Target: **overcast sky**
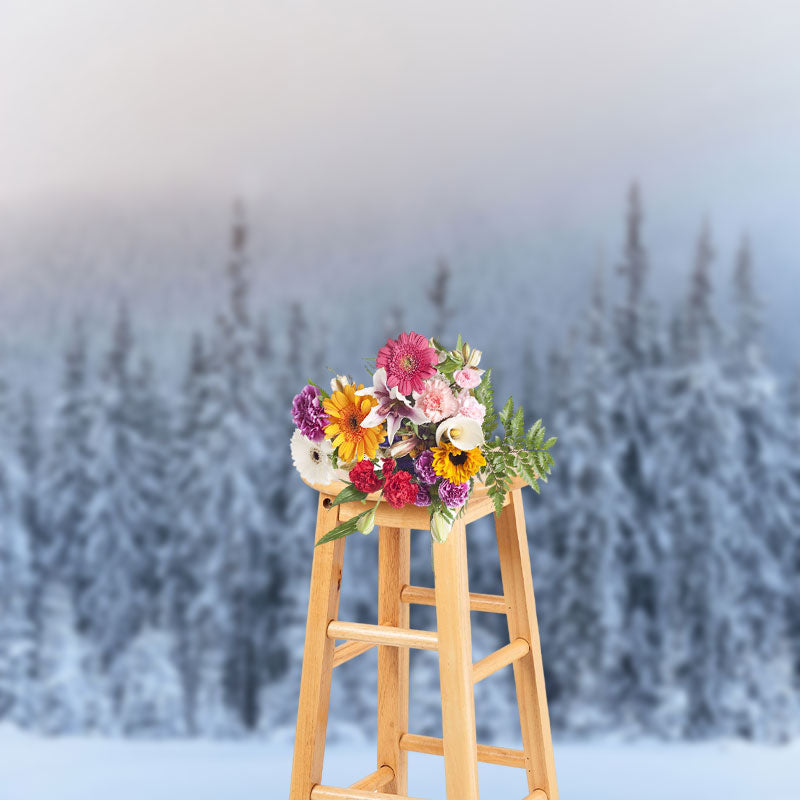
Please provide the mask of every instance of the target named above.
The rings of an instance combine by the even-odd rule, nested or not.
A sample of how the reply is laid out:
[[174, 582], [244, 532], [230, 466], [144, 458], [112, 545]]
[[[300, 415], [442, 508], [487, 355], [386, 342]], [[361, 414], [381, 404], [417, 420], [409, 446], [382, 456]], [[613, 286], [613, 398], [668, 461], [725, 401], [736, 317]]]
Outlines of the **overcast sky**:
[[800, 198], [800, 5], [796, 2], [724, 0], [585, 0], [581, 2], [406, 0], [402, 2], [197, 0], [0, 0], [0, 210], [27, 222], [58, 215], [82, 202], [106, 209], [118, 204], [188, 203], [211, 196], [221, 204], [237, 193], [274, 208], [275, 217], [324, 236], [332, 229], [360, 232], [372, 227], [398, 239], [436, 231], [458, 219], [478, 219], [498, 237], [581, 241], [588, 257], [599, 247], [617, 253], [624, 186], [635, 176], [645, 185], [650, 239], [668, 271], [687, 268], [693, 237], [704, 214], [712, 219], [722, 259], [729, 260], [741, 231], [748, 230], [768, 274], [776, 314], [791, 315], [798, 295], [795, 286], [800, 238], [797, 216]]

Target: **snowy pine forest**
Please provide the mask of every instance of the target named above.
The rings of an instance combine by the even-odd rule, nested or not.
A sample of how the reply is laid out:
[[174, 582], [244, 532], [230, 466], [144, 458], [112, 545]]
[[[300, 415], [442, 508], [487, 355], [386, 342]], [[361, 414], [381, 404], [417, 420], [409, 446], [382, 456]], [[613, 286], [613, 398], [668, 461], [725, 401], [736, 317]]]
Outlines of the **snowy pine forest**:
[[[300, 671], [317, 498], [296, 475], [289, 456], [290, 400], [309, 378], [323, 382], [344, 356], [338, 330], [302, 301], [281, 310], [255, 308], [251, 288], [259, 267], [248, 255], [248, 223], [240, 210], [233, 218], [228, 264], [221, 264], [219, 313], [187, 343], [183, 375], [166, 374], [137, 338], [136, 309], [121, 303], [113, 331], [90, 330], [79, 314], [64, 341], [59, 391], [43, 397], [0, 376], [0, 720], [50, 735], [86, 733], [144, 737], [292, 736]], [[558, 439], [555, 472], [540, 496], [525, 497], [552, 720], [556, 732], [578, 738], [610, 731], [672, 739], [737, 737], [778, 743], [796, 736], [800, 727], [800, 373], [776, 374], [761, 345], [765, 314], [750, 246], [743, 240], [734, 264], [719, 264], [708, 225], [698, 235], [688, 284], [678, 292], [679, 302], [656, 301], [650, 282], [659, 259], [648, 252], [639, 191], [631, 188], [613, 270], [599, 274], [561, 336], [543, 353], [530, 330], [514, 330], [510, 347], [506, 320], [484, 321], [460, 332], [483, 351], [485, 364], [514, 388], [531, 421], [540, 415]], [[344, 736], [372, 733], [376, 700], [374, 663], [367, 655], [336, 672], [331, 726]], [[341, 618], [375, 622], [377, 536], [348, 539]], [[515, 731], [513, 686], [505, 672], [477, 686], [480, 739], [500, 739]], [[412, 721], [415, 733], [434, 733], [440, 724], [437, 662], [430, 653], [413, 654]], [[451, 293], [457, 270], [441, 261], [429, 275], [424, 319], [412, 323], [424, 334], [455, 338]], [[496, 594], [501, 583], [491, 526], [477, 523], [470, 532], [471, 590]], [[360, 355], [368, 355], [410, 321], [401, 300], [358, 317]], [[473, 615], [476, 658], [502, 644], [504, 620]], [[413, 537], [414, 582], [431, 585], [429, 540], [420, 532]], [[434, 626], [431, 608], [412, 609], [414, 627]]]

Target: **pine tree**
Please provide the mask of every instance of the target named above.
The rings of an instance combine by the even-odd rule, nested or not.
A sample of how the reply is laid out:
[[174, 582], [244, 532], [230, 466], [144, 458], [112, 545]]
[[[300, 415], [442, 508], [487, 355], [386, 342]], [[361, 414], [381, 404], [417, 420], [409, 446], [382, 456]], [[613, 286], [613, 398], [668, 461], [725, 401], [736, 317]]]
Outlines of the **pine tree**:
[[440, 342], [448, 332], [453, 312], [450, 303], [449, 289], [452, 272], [447, 260], [443, 258], [438, 258], [436, 265], [433, 281], [428, 291], [428, 296], [433, 309], [433, 318], [431, 328], [431, 335]]
[[91, 462], [89, 443], [91, 416], [86, 336], [83, 322], [78, 318], [74, 323], [70, 341], [64, 353], [64, 364], [60, 387], [55, 402], [55, 416], [50, 429], [49, 444], [43, 455], [41, 506], [47, 551], [41, 554], [43, 573], [63, 581], [70, 589], [75, 607], [81, 608], [85, 606], [83, 596], [90, 578], [85, 561], [85, 531], [82, 522], [92, 494], [89, 466]]
[[51, 735], [77, 735], [91, 730], [96, 723], [97, 693], [103, 691], [104, 685], [92, 671], [92, 659], [86, 642], [76, 630], [72, 596], [69, 589], [56, 579], [50, 579], [44, 589], [41, 605], [43, 623], [38, 649], [37, 719], [40, 730]]
[[0, 375], [0, 720], [9, 719], [22, 726], [31, 726], [34, 720], [32, 700], [34, 660], [34, 633], [31, 611], [34, 586], [31, 550], [29, 533], [25, 528], [21, 504], [25, 492], [24, 475], [14, 443], [13, 432], [17, 426], [12, 411], [5, 382]]
[[182, 634], [191, 665], [186, 672], [192, 721], [199, 732], [217, 734], [234, 725], [225, 708], [231, 708], [240, 724], [253, 729], [258, 721], [263, 655], [258, 649], [265, 610], [259, 603], [269, 578], [264, 550], [270, 522], [264, 497], [270, 488], [265, 433], [269, 428], [256, 382], [264, 352], [264, 338], [254, 328], [248, 303], [247, 228], [241, 204], [235, 206], [231, 237], [231, 253], [226, 270], [230, 297], [209, 347], [203, 350], [196, 339], [190, 375], [187, 379], [177, 450], [182, 461], [175, 473], [183, 508], [177, 521], [186, 544], [177, 551], [186, 554], [192, 566], [178, 598], [173, 598], [170, 605], [186, 627]]
[[549, 598], [548, 611], [552, 618], [547, 646], [550, 670], [547, 683], [554, 688], [553, 718], [555, 726], [583, 735], [609, 726], [615, 710], [606, 703], [605, 687], [612, 681], [616, 658], [628, 633], [623, 626], [626, 598], [625, 575], [620, 562], [622, 533], [631, 527], [629, 499], [616, 473], [611, 430], [612, 392], [602, 275], [597, 275], [587, 327], [583, 333], [585, 360], [570, 389], [570, 400], [560, 416], [559, 442], [562, 452], [556, 478], [558, 488], [555, 497], [547, 498], [555, 511], [547, 523], [554, 537], [551, 581], [555, 588]]
[[616, 312], [615, 336], [611, 347], [612, 385], [615, 391], [612, 397], [612, 437], [616, 454], [616, 471], [623, 483], [630, 515], [622, 530], [621, 557], [625, 577], [626, 611], [623, 623], [629, 634], [620, 639], [610, 696], [624, 724], [647, 728], [659, 701], [659, 668], [663, 647], [660, 632], [663, 628], [663, 603], [659, 595], [659, 563], [669, 545], [654, 522], [656, 507], [653, 472], [654, 420], [658, 418], [661, 375], [652, 358], [653, 348], [647, 318], [650, 303], [647, 296], [648, 258], [643, 242], [643, 211], [638, 187], [635, 183], [629, 191], [623, 259], [618, 269], [624, 280], [624, 297]]
[[[733, 276], [735, 323], [728, 367], [741, 429], [740, 457], [747, 477], [737, 492], [737, 506], [747, 524], [738, 545], [741, 575], [739, 600], [750, 643], [750, 655], [755, 661], [749, 674], [741, 675], [748, 692], [737, 698], [736, 723], [737, 733], [755, 738], [780, 739], [790, 734], [797, 705], [790, 700], [792, 684], [786, 610], [790, 601], [792, 542], [799, 519], [800, 492], [783, 466], [793, 456], [787, 446], [784, 411], [777, 393], [777, 383], [765, 360], [761, 343], [761, 303], [756, 294], [750, 245], [745, 237], [738, 252]], [[755, 666], [758, 661], [764, 662], [762, 669]]]
[[97, 650], [103, 668], [108, 666], [138, 632], [147, 617], [151, 598], [147, 592], [150, 557], [143, 547], [142, 537], [152, 526], [150, 499], [147, 483], [151, 476], [141, 473], [143, 444], [132, 403], [133, 381], [131, 362], [133, 346], [133, 337], [127, 308], [122, 304], [114, 330], [112, 345], [105, 359], [98, 389], [94, 397], [89, 442], [90, 454], [89, 473], [92, 495], [81, 521], [81, 539], [86, 543], [81, 570], [86, 579], [86, 586], [80, 596], [79, 623], [88, 633]]
[[174, 646], [167, 631], [145, 626], [113, 663], [111, 675], [111, 685], [116, 707], [117, 723], [121, 732], [126, 736], [163, 737], [178, 736], [184, 733], [183, 695], [180, 684], [180, 676], [172, 660]]
[[794, 678], [796, 694], [800, 698], [800, 593], [791, 591], [791, 588], [800, 584], [800, 395], [800, 364], [794, 370], [788, 385], [785, 399], [786, 417], [788, 424], [787, 442], [789, 451], [787, 476], [791, 483], [791, 499], [787, 505], [793, 522], [786, 563], [787, 585], [790, 589], [787, 604], [788, 635], [793, 645]]

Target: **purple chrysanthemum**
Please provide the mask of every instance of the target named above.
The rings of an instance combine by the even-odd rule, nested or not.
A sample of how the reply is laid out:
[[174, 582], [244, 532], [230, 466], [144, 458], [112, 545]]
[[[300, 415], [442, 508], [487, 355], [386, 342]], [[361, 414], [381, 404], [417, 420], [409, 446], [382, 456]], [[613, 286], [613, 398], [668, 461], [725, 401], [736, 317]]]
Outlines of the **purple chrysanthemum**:
[[438, 492], [440, 498], [448, 508], [458, 508], [464, 505], [469, 495], [470, 487], [469, 482], [459, 483], [453, 483], [448, 480], [443, 479], [439, 485]]
[[433, 484], [439, 479], [433, 469], [433, 454], [431, 450], [424, 450], [416, 459], [414, 465], [414, 470], [421, 481], [429, 485]]
[[422, 485], [418, 484], [417, 489], [417, 496], [414, 502], [415, 505], [419, 507], [426, 507], [431, 505], [431, 499], [428, 488]]
[[313, 385], [307, 385], [299, 394], [294, 397], [292, 408], [292, 417], [295, 424], [306, 437], [312, 441], [319, 442], [323, 440], [325, 426], [329, 424], [330, 420], [323, 408], [321, 400], [321, 391]]

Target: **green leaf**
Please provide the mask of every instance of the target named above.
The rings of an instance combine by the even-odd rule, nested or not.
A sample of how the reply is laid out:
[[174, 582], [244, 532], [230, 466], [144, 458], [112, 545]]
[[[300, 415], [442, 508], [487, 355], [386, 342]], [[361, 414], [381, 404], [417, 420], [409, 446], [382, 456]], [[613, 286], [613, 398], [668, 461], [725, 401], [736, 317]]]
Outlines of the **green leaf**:
[[316, 547], [350, 535], [358, 529], [359, 520], [366, 515], [371, 513], [374, 509], [369, 509], [357, 516], [337, 526], [318, 540]]
[[485, 372], [479, 385], [475, 388], [474, 393], [477, 400], [486, 407], [486, 413], [482, 427], [484, 436], [487, 442], [491, 439], [497, 424], [497, 417], [494, 402], [494, 392], [491, 380], [491, 368]]
[[500, 420], [504, 426], [508, 426], [509, 421], [512, 415], [514, 410], [514, 406], [513, 397], [509, 397], [506, 403], [501, 411], [499, 416]]
[[514, 440], [521, 440], [524, 436], [524, 409], [520, 406], [516, 411], [511, 422], [511, 434]]
[[551, 448], [557, 441], [557, 437], [550, 437], [547, 441], [542, 444], [543, 449], [547, 450]]
[[352, 484], [348, 484], [336, 497], [332, 502], [332, 507], [343, 503], [355, 501], [363, 501], [368, 495], [366, 493], [359, 490]]
[[319, 390], [322, 398], [325, 399], [330, 397], [329, 393], [323, 388], [313, 381], [309, 380], [306, 382]]

